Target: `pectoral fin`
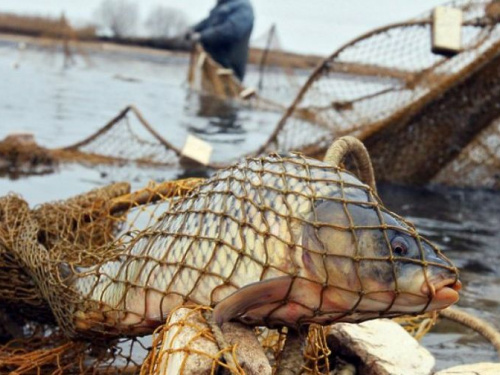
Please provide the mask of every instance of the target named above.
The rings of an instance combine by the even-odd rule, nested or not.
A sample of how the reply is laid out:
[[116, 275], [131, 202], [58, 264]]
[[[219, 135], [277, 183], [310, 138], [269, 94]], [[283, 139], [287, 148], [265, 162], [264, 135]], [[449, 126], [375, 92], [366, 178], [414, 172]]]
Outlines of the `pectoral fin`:
[[253, 309], [266, 305], [271, 304], [285, 300], [289, 294], [291, 289], [293, 278], [290, 276], [284, 276], [282, 277], [266, 280], [250, 284], [240, 289], [224, 299], [217, 304], [214, 309], [213, 316], [216, 323], [220, 326], [224, 323], [229, 321]]

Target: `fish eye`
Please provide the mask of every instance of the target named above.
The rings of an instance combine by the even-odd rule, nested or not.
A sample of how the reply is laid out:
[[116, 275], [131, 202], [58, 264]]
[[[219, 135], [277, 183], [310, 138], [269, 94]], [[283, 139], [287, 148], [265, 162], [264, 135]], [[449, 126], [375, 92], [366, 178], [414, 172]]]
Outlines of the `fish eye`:
[[404, 237], [400, 236], [396, 236], [391, 242], [391, 247], [394, 255], [399, 256], [406, 256], [408, 252], [409, 248], [408, 242], [407, 241]]

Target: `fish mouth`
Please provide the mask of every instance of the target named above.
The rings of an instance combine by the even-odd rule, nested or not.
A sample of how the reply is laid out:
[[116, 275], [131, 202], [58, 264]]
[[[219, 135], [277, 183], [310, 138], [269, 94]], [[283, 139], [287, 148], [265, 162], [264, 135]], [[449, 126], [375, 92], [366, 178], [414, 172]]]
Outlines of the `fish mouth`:
[[426, 295], [433, 299], [431, 301], [446, 307], [455, 303], [459, 300], [459, 292], [462, 287], [462, 283], [458, 279], [454, 278], [438, 278], [440, 279], [430, 280], [427, 282], [423, 283], [421, 290], [422, 294]]

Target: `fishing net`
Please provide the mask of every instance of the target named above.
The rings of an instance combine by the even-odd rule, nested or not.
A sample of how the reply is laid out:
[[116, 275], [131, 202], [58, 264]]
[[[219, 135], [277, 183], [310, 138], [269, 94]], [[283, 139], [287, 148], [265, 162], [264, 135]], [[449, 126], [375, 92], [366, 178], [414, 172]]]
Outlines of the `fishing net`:
[[43, 174], [53, 172], [58, 163], [49, 150], [36, 144], [31, 134], [20, 134], [7, 136], [4, 140], [0, 141], [0, 176], [7, 176], [12, 178], [16, 178], [23, 175]]
[[313, 68], [319, 63], [320, 59], [314, 56], [305, 56], [285, 52], [282, 48], [276, 25], [272, 25], [270, 29], [262, 35], [252, 40], [249, 52], [249, 62], [245, 79], [245, 85], [236, 78], [231, 70], [225, 68], [212, 59], [199, 44], [195, 45], [192, 50], [188, 75], [188, 82], [191, 88], [202, 93], [216, 96], [223, 99], [235, 99], [250, 105], [255, 108], [282, 111], [289, 105], [304, 83]]
[[287, 107], [293, 100], [303, 85], [314, 68], [320, 63], [322, 59], [316, 56], [302, 55], [286, 52], [283, 48], [278, 28], [274, 23], [268, 31], [257, 37], [252, 39], [249, 60], [250, 65], [248, 67], [245, 79], [245, 84], [249, 87], [255, 87], [261, 97], [270, 99]]
[[460, 152], [458, 156], [449, 163], [435, 176], [434, 181], [438, 183], [453, 185], [453, 181], [459, 181], [459, 184], [471, 187], [483, 187], [495, 189], [500, 189], [500, 119], [496, 119], [493, 123], [483, 130]]
[[230, 98], [239, 98], [241, 93], [244, 92], [244, 88], [231, 69], [224, 68], [209, 56], [198, 43], [192, 49], [189, 69], [188, 74], [188, 82], [193, 89], [225, 99]]
[[[117, 224], [117, 220], [112, 217], [100, 216], [111, 198], [125, 194], [129, 189], [128, 184], [120, 183], [85, 194], [65, 201], [43, 205], [31, 211], [26, 202], [14, 194], [0, 199], [0, 205], [1, 241], [3, 250], [0, 258], [1, 270], [0, 275], [3, 305], [7, 315], [16, 314], [15, 322], [19, 316], [42, 324], [54, 323], [54, 317], [50, 308], [38, 288], [34, 279], [27, 274], [26, 268], [15, 259], [14, 250], [19, 244], [20, 238], [26, 234], [27, 226], [35, 227], [36, 232], [31, 243], [39, 244], [50, 251], [50, 255], [55, 260], [66, 259], [73, 262], [94, 262], [97, 257], [105, 255], [97, 252], [113, 238], [113, 227]], [[91, 251], [96, 252], [91, 255]]]
[[[455, 185], [492, 186], [492, 175], [499, 173], [492, 162], [478, 174], [474, 167], [478, 154], [484, 153], [484, 142], [478, 140], [479, 133], [487, 128], [496, 127], [494, 121], [500, 114], [497, 106], [499, 91], [498, 53], [500, 44], [499, 5], [497, 1], [475, 0], [471, 1], [458, 1], [448, 4], [463, 11], [462, 48], [455, 56], [445, 56], [433, 53], [431, 46], [432, 17], [430, 12], [412, 20], [382, 27], [357, 38], [335, 52], [315, 70], [279, 123], [269, 140], [256, 153], [261, 153], [276, 150], [301, 150], [309, 156], [322, 156], [333, 138], [347, 134], [358, 136], [369, 149], [378, 179], [406, 183], [427, 183], [447, 164], [456, 171], [451, 177], [444, 172], [437, 181]], [[488, 151], [495, 144], [494, 136], [489, 136]], [[469, 144], [468, 149], [459, 155], [460, 151]], [[496, 132], [492, 129], [487, 134]]]
[[[106, 373], [138, 373], [149, 348], [140, 339], [132, 338], [118, 338], [111, 340], [101, 340], [95, 337], [91, 340], [69, 339], [67, 327], [57, 325], [57, 315], [62, 310], [50, 308], [51, 294], [59, 292], [65, 280], [59, 278], [59, 273], [69, 272], [63, 268], [59, 269], [60, 264], [90, 265], [117, 254], [119, 248], [111, 245], [122, 230], [139, 230], [155, 221], [160, 214], [155, 212], [162, 207], [147, 203], [162, 200], [168, 203], [169, 195], [184, 194], [197, 179], [171, 184], [154, 184], [129, 195], [130, 186], [125, 183], [114, 184], [64, 201], [45, 204], [30, 211], [26, 202], [14, 194], [0, 199], [0, 286], [2, 302], [0, 312], [2, 324], [6, 331], [1, 333], [0, 372], [33, 373], [85, 373], [89, 372]], [[43, 264], [36, 263], [38, 259], [31, 253], [27, 258], [33, 261], [29, 267], [15, 259], [15, 252], [23, 248], [40, 253]], [[50, 273], [47, 279], [55, 287], [48, 291], [48, 295], [41, 292], [35, 280]], [[65, 292], [65, 297], [71, 302], [72, 295]], [[68, 313], [72, 313], [67, 309], [61, 309]], [[30, 270], [37, 273], [34, 277]]]
[[[238, 320], [245, 325], [274, 327], [285, 325], [293, 329], [308, 322], [360, 321], [375, 318], [415, 314], [438, 308], [431, 294], [422, 294], [407, 284], [405, 267], [411, 268], [424, 288], [435, 290], [436, 277], [450, 285], [456, 283], [457, 271], [450, 262], [409, 224], [383, 207], [374, 189], [340, 168], [339, 146], [328, 153], [328, 164], [296, 154], [247, 159], [203, 181], [193, 179], [156, 184], [130, 194], [128, 184], [116, 184], [64, 201], [43, 205], [31, 210], [21, 198], [9, 195], [1, 200], [1, 247], [0, 289], [11, 292], [3, 295], [5, 306], [18, 305], [14, 312], [3, 307], [0, 313], [18, 324], [18, 331], [5, 332], [5, 345], [0, 348], [0, 368], [4, 371], [58, 373], [137, 373], [151, 347], [159, 348], [149, 335], [167, 319], [172, 319], [174, 307], [192, 304], [216, 307], [208, 320], [213, 332], [225, 320]], [[328, 350], [322, 329], [316, 326], [309, 333], [304, 366], [314, 374], [329, 367]], [[214, 332], [219, 350], [207, 357], [213, 370], [219, 366], [238, 369], [238, 362], [233, 360], [236, 344], [222, 345]], [[275, 365], [280, 364], [283, 334], [260, 330], [261, 342]], [[405, 253], [400, 242], [402, 235], [411, 244], [413, 253]], [[337, 277], [330, 270], [340, 265], [348, 276]], [[365, 163], [359, 162], [359, 176], [366, 176], [370, 172]], [[341, 253], [327, 246], [345, 243]], [[214, 341], [212, 336], [199, 332], [194, 336]], [[187, 319], [175, 323], [168, 321], [167, 326], [184, 326]], [[189, 345], [180, 351], [192, 354], [195, 350]], [[340, 143], [340, 153], [345, 156], [345, 150]]]
[[137, 108], [133, 106], [128, 106], [97, 131], [85, 139], [67, 147], [57, 148], [47, 148], [37, 145], [32, 135], [23, 133], [10, 135], [0, 142], [0, 174], [15, 178], [24, 175], [43, 174], [55, 172], [61, 163], [78, 163], [89, 166], [101, 165], [114, 168], [133, 165], [153, 167], [177, 166], [181, 160], [181, 150], [163, 138], [147, 121]]
[[133, 162], [139, 165], [162, 166], [176, 164], [180, 157], [181, 151], [162, 137], [147, 121], [135, 106], [127, 106], [104, 126], [87, 138], [73, 145], [52, 151], [58, 160], [65, 161], [76, 161], [81, 163], [122, 165]]
[[245, 87], [235, 76], [231, 69], [225, 68], [211, 58], [209, 54], [197, 43], [192, 49], [188, 74], [188, 82], [192, 90], [199, 92], [205, 95], [211, 95], [223, 100], [234, 100], [260, 110], [283, 111], [287, 103], [281, 103], [269, 97], [265, 97], [253, 87]]

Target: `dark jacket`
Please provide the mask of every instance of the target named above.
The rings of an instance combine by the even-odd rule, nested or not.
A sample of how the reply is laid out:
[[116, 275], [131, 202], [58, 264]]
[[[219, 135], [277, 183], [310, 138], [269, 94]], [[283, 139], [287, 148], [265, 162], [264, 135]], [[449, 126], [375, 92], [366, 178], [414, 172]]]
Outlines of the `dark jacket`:
[[193, 30], [200, 33], [200, 40], [204, 48], [214, 59], [224, 67], [232, 69], [237, 77], [242, 81], [245, 74], [245, 70], [248, 57], [249, 40], [253, 27], [254, 17], [252, 5], [249, 0], [219, 0], [217, 4], [211, 11], [208, 18], [193, 27]]

